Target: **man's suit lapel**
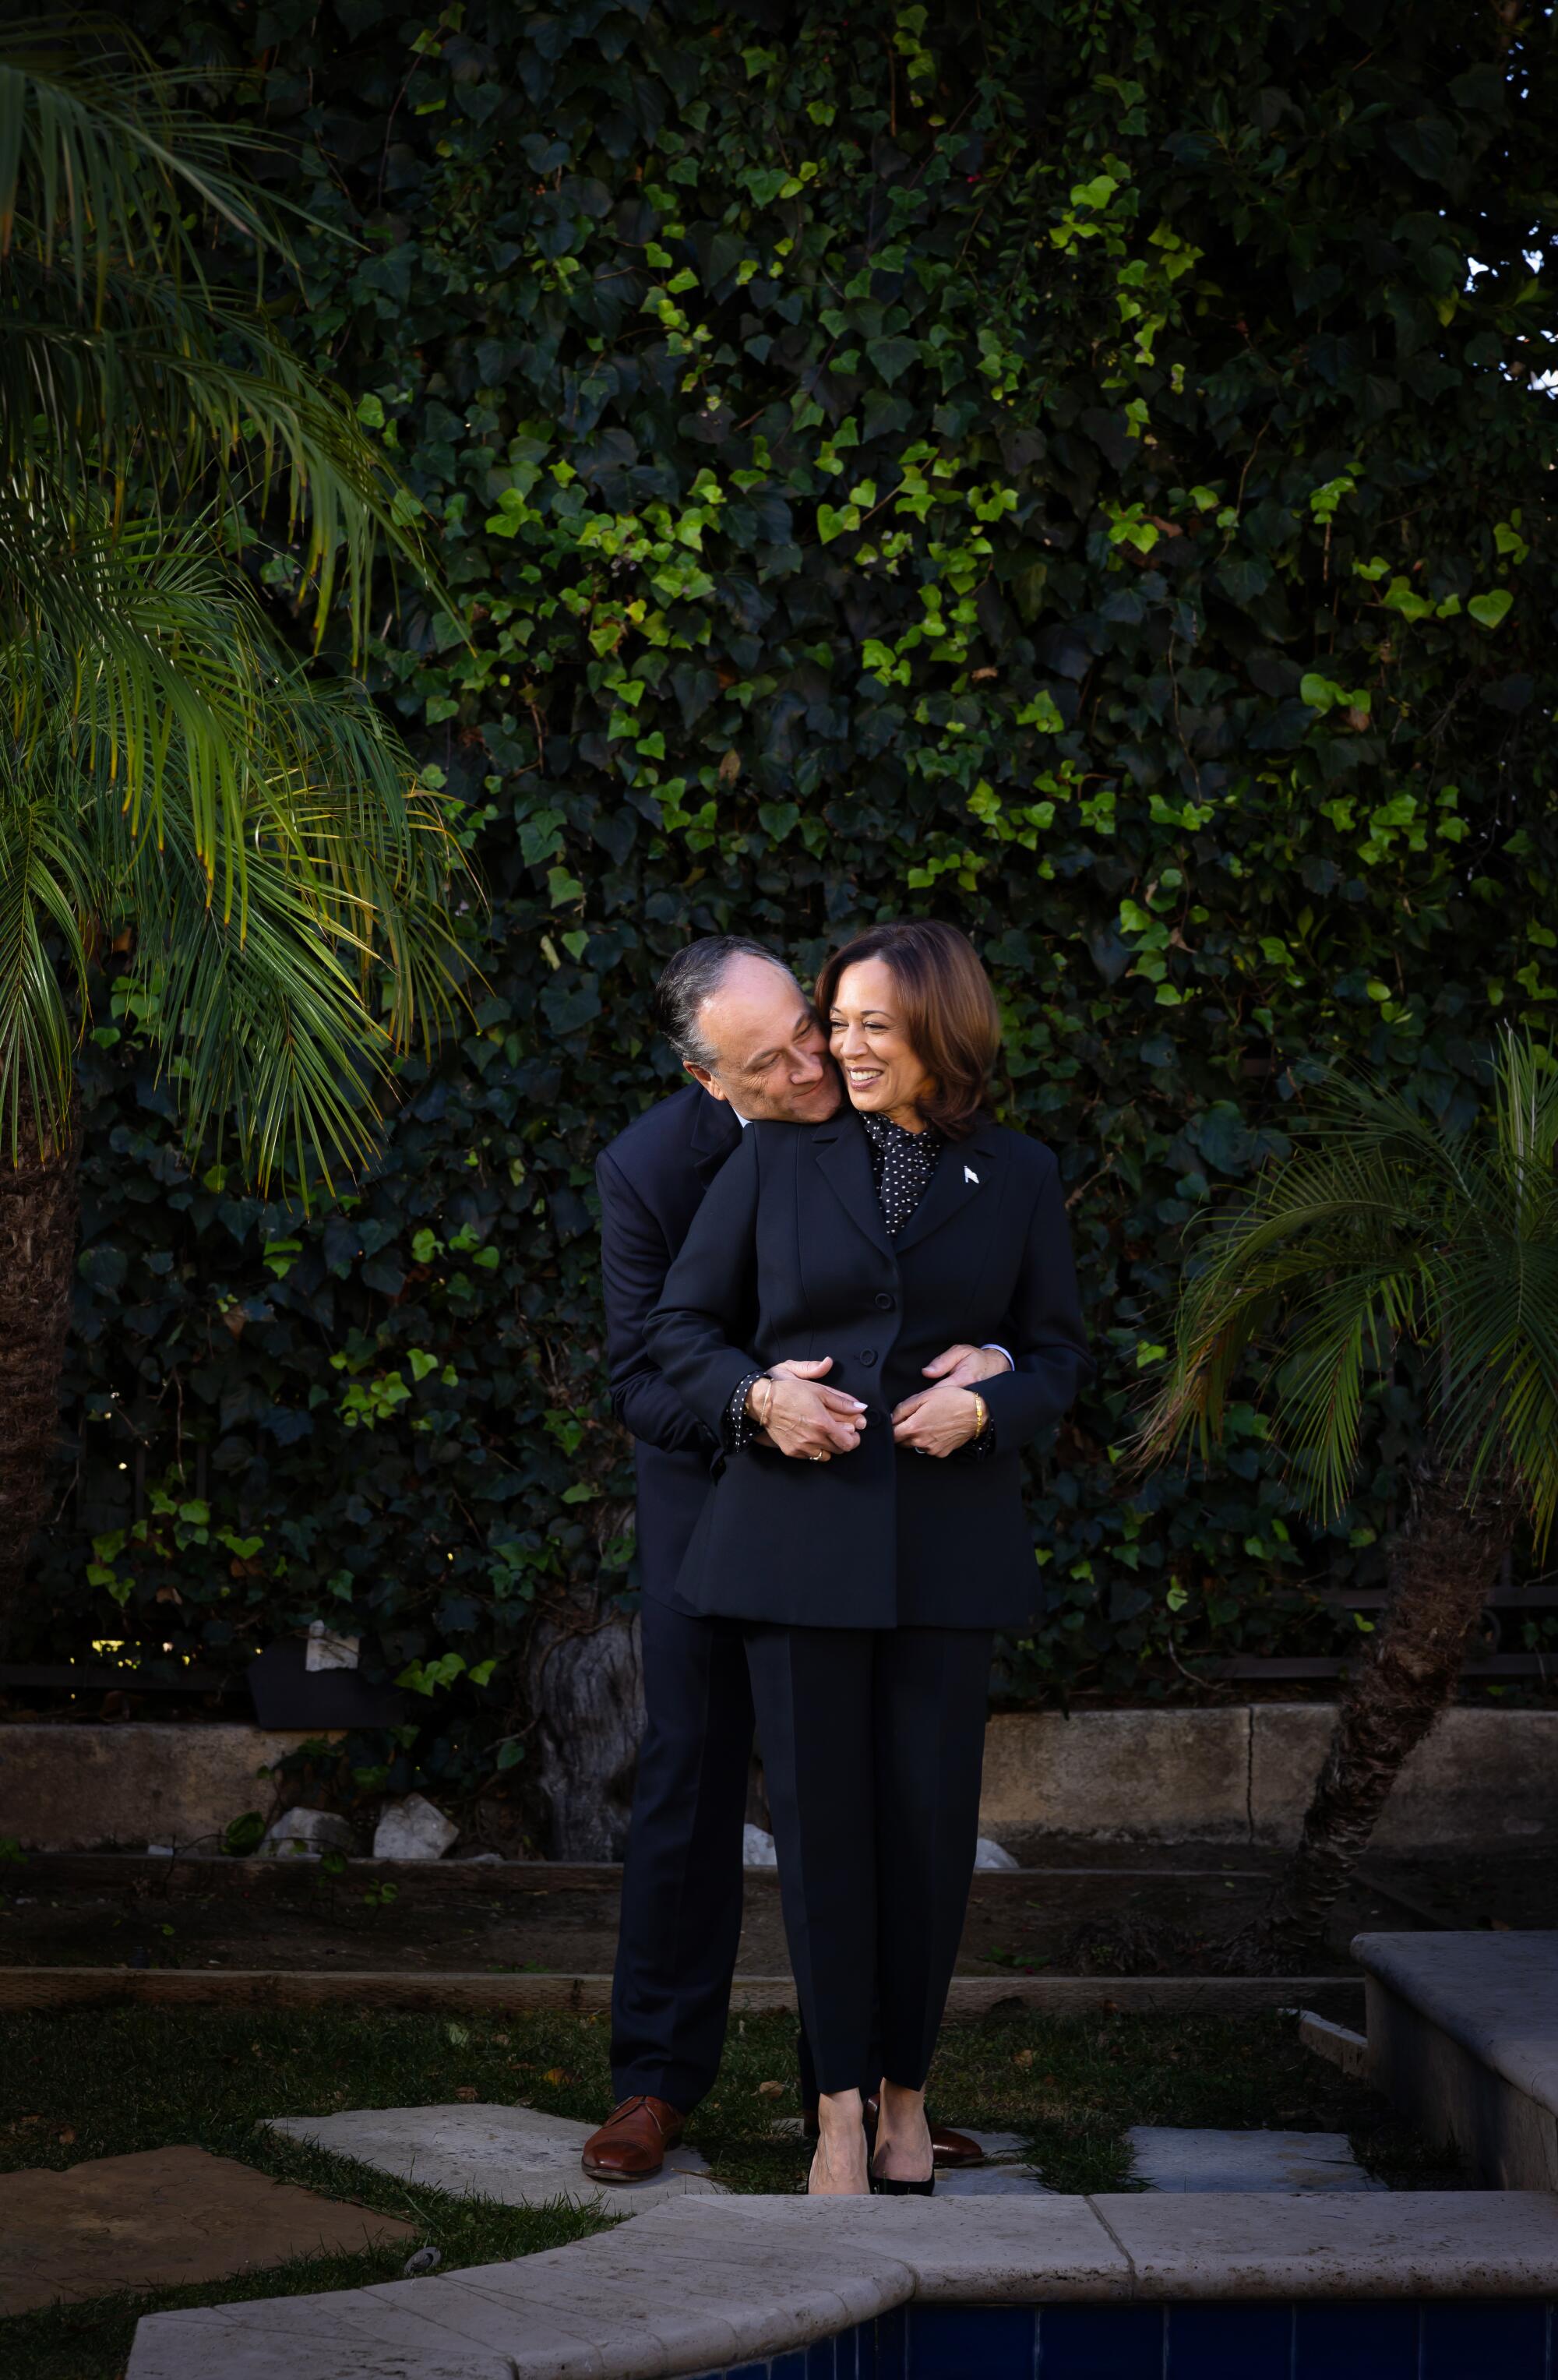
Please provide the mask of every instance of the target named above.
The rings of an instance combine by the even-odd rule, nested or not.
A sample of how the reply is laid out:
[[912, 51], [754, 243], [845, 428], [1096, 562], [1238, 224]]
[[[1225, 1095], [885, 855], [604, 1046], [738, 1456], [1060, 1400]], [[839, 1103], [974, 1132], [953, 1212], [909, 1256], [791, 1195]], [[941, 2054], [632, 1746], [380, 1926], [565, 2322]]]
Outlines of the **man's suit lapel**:
[[873, 1178], [865, 1134], [853, 1113], [846, 1113], [814, 1130], [813, 1149], [818, 1166], [846, 1211], [875, 1247], [891, 1257], [894, 1245], [885, 1230]]
[[739, 1141], [742, 1127], [729, 1104], [698, 1089], [689, 1142], [696, 1170], [706, 1179], [718, 1171]]
[[897, 1237], [896, 1246], [900, 1256], [959, 1215], [974, 1219], [992, 1213], [988, 1203], [999, 1160], [999, 1144], [993, 1129], [981, 1123], [968, 1139], [949, 1144], [941, 1154], [929, 1184], [913, 1216]]

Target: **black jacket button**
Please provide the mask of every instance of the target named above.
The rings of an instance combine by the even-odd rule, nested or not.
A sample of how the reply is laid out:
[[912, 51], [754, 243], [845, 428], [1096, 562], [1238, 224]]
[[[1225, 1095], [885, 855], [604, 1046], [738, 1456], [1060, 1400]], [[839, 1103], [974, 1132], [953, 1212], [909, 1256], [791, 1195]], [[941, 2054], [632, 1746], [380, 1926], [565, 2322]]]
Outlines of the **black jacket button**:
[[870, 1348], [860, 1352], [858, 1359], [862, 1366], [868, 1367], [873, 1366], [876, 1363], [877, 1359], [876, 1352]]
[[874, 1303], [878, 1308], [884, 1311], [892, 1310], [895, 1302], [892, 1294], [884, 1292], [876, 1293]]

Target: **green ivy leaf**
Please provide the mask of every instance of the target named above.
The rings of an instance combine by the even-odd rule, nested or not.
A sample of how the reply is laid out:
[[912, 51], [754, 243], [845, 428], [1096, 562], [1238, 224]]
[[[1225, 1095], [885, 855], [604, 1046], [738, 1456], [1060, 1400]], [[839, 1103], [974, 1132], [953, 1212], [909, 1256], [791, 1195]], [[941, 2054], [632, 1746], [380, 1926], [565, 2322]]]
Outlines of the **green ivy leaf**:
[[1491, 630], [1498, 627], [1511, 609], [1514, 599], [1510, 590], [1500, 588], [1470, 598], [1466, 605], [1469, 615], [1481, 625]]
[[878, 375], [891, 388], [908, 371], [918, 359], [919, 350], [917, 343], [903, 337], [895, 336], [869, 342], [866, 351]]

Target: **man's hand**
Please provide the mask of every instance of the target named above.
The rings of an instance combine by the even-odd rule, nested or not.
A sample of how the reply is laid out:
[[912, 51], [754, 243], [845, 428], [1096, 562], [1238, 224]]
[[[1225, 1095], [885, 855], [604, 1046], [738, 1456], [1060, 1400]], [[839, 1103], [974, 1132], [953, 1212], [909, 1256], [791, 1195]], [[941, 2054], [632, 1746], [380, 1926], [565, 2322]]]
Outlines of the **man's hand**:
[[[1010, 1368], [1006, 1356], [1000, 1351], [956, 1342], [924, 1368], [924, 1376], [945, 1388], [971, 1389], [979, 1386], [982, 1381], [1005, 1373]], [[919, 1391], [900, 1402], [892, 1415], [895, 1439], [910, 1443], [917, 1441], [903, 1439], [898, 1425], [910, 1420], [936, 1391]]]
[[783, 1453], [795, 1458], [829, 1460], [834, 1452], [848, 1452], [858, 1446], [868, 1409], [859, 1400], [822, 1385], [821, 1377], [832, 1368], [832, 1358], [809, 1360], [787, 1359], [771, 1368], [772, 1396], [759, 1380], [749, 1392], [748, 1410], [756, 1417], [761, 1413], [764, 1423], [763, 1436]]
[[945, 1383], [918, 1393], [895, 1409], [893, 1430], [895, 1442], [937, 1457], [947, 1457], [977, 1435], [979, 1425], [977, 1399], [971, 1390]]
[[967, 1388], [978, 1386], [984, 1380], [1005, 1373], [1010, 1367], [1006, 1355], [1001, 1350], [955, 1342], [923, 1368], [923, 1377], [943, 1385]]

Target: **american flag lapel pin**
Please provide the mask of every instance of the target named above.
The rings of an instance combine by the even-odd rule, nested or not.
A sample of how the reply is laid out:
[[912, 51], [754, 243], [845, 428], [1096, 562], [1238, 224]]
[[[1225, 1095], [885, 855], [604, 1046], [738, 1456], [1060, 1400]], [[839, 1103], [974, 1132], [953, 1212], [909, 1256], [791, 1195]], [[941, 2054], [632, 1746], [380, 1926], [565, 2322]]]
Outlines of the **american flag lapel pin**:
[[980, 1178], [977, 1172], [966, 1163], [964, 1170], [964, 1178], [966, 1183], [979, 1186]]

